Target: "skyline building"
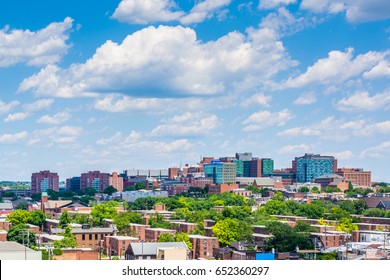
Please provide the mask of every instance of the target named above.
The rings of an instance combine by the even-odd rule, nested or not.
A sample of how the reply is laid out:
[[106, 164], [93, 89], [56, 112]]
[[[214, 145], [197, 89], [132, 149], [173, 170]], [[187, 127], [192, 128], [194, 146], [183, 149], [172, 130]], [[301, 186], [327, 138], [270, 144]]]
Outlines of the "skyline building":
[[58, 192], [59, 190], [59, 177], [57, 173], [50, 172], [49, 170], [43, 170], [45, 171], [35, 172], [37, 173], [32, 173], [31, 180], [31, 192], [32, 194], [36, 194], [44, 192], [46, 192], [50, 189], [51, 189]]
[[310, 182], [318, 177], [328, 174], [336, 173], [337, 169], [337, 160], [332, 156], [322, 156], [319, 154], [311, 154], [307, 153], [301, 157], [296, 157], [293, 163], [293, 169], [296, 174], [296, 182], [301, 183]]

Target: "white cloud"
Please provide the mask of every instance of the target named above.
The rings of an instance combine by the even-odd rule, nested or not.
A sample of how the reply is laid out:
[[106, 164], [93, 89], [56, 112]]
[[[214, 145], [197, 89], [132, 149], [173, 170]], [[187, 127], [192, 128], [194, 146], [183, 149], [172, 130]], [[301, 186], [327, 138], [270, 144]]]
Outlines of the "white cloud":
[[329, 13], [334, 14], [346, 11], [346, 17], [349, 22], [357, 23], [362, 22], [381, 20], [386, 19], [390, 17], [390, 13], [389, 4], [388, 0], [369, 0], [371, 1], [363, 0], [302, 0], [301, 5], [301, 9], [305, 9], [317, 13]]
[[198, 23], [202, 22], [207, 18], [212, 17], [214, 13], [223, 7], [230, 5], [231, 1], [232, 0], [206, 0], [196, 4], [191, 10], [190, 13], [180, 18], [180, 22], [187, 25], [190, 24]]
[[29, 140], [28, 145], [33, 145], [43, 143], [46, 145], [51, 146], [55, 143], [61, 144], [62, 143], [76, 143], [83, 130], [82, 127], [68, 126], [62, 126], [58, 127], [56, 126], [50, 128], [37, 130], [33, 131], [32, 135]]
[[243, 124], [248, 126], [243, 128], [243, 131], [250, 132], [260, 130], [268, 126], [280, 126], [284, 125], [295, 116], [287, 109], [281, 110], [283, 111], [273, 113], [269, 111], [260, 111], [249, 116], [243, 123]]
[[122, 133], [123, 132], [117, 132], [111, 137], [107, 138], [103, 138], [96, 141], [96, 144], [101, 145], [105, 145], [114, 143], [118, 142], [123, 138]]
[[279, 6], [293, 4], [297, 3], [296, 2], [296, 0], [260, 0], [259, 3], [259, 8], [262, 9], [271, 9], [275, 8]]
[[355, 58], [353, 58], [353, 49], [349, 48], [346, 52], [334, 51], [330, 51], [327, 58], [320, 59], [312, 66], [308, 67], [307, 71], [295, 78], [290, 78], [285, 82], [285, 86], [288, 87], [295, 88], [302, 87], [314, 84], [320, 84], [329, 85], [340, 84], [360, 75], [364, 72], [370, 70], [384, 60], [389, 53], [388, 51], [384, 52], [375, 52], [371, 51], [364, 54], [359, 55]]
[[60, 61], [61, 57], [66, 54], [68, 49], [71, 46], [66, 43], [69, 37], [69, 32], [72, 27], [73, 19], [68, 17], [62, 22], [55, 22], [42, 29], [35, 32], [28, 30], [11, 30], [7, 27], [0, 30], [0, 67], [6, 67], [20, 63], [24, 63], [35, 66], [40, 66]]
[[306, 127], [296, 127], [294, 128], [288, 129], [278, 133], [279, 136], [295, 137], [306, 136], [304, 137], [315, 136], [320, 136], [321, 132], [321, 131], [314, 128]]
[[178, 20], [185, 13], [181, 11], [176, 11], [176, 5], [174, 1], [168, 0], [122, 0], [117, 8], [114, 13], [112, 17], [122, 22], [137, 24], [146, 24], [154, 22], [166, 22]]
[[26, 119], [29, 115], [29, 113], [27, 112], [17, 112], [19, 113], [9, 114], [4, 120], [4, 122], [9, 122], [18, 121]]
[[283, 155], [291, 155], [303, 153], [307, 153], [311, 148], [312, 150], [312, 146], [304, 144], [300, 144], [298, 145], [288, 145], [281, 148], [278, 152], [278, 154]]
[[361, 158], [377, 158], [388, 157], [390, 153], [390, 141], [386, 141], [379, 144], [379, 145], [368, 148], [361, 152], [360, 157]]
[[60, 124], [67, 121], [71, 116], [69, 113], [65, 112], [60, 112], [52, 116], [49, 115], [45, 115], [41, 117], [37, 120], [37, 123], [44, 124], [48, 124], [55, 125]]
[[314, 92], [310, 92], [300, 95], [293, 103], [296, 105], [310, 105], [316, 102], [317, 100], [316, 96]]
[[381, 61], [374, 67], [370, 70], [365, 72], [363, 75], [364, 78], [369, 79], [387, 78], [390, 77], [390, 63], [387, 61]]
[[390, 91], [382, 93], [370, 96], [368, 92], [359, 92], [347, 98], [342, 99], [335, 105], [338, 110], [343, 111], [351, 112], [356, 111], [372, 111], [380, 109], [390, 110]]
[[353, 152], [349, 150], [344, 150], [346, 151], [336, 152], [331, 152], [323, 153], [330, 156], [334, 156], [336, 159], [341, 160], [345, 160], [353, 158], [354, 156]]
[[154, 136], [192, 136], [207, 135], [218, 126], [219, 120], [216, 115], [211, 115], [200, 112], [196, 113], [190, 112], [183, 113], [185, 114], [175, 116], [171, 119], [165, 121], [165, 124], [158, 125], [157, 127], [152, 130], [151, 135]]
[[4, 114], [7, 113], [12, 110], [12, 109], [20, 104], [20, 102], [15, 100], [10, 102], [9, 104], [8, 102], [8, 104], [0, 100], [0, 114]]
[[[74, 64], [66, 69], [61, 69], [56, 66], [50, 65], [42, 69], [39, 73], [24, 80], [19, 87], [19, 92], [31, 91], [37, 95], [64, 97], [90, 96], [97, 92], [112, 93], [125, 93], [129, 95], [154, 94], [160, 96], [165, 93], [180, 95], [207, 95], [226, 94], [227, 90], [233, 90], [241, 84], [251, 81], [258, 85], [268, 80], [275, 74], [296, 64], [287, 54], [275, 31], [265, 28], [256, 29], [252, 28], [248, 29], [247, 36], [237, 32], [232, 32], [214, 41], [203, 43], [197, 39], [195, 31], [189, 28], [160, 26], [158, 28], [151, 26], [127, 36], [121, 44], [108, 41], [98, 48], [95, 54], [84, 64]], [[138, 92], [141, 84], [144, 91]]]
[[272, 98], [271, 96], [263, 95], [265, 94], [261, 92], [259, 93], [258, 93], [249, 97], [249, 98], [243, 100], [240, 105], [245, 107], [253, 105], [259, 105], [267, 107], [271, 106], [269, 104]]
[[308, 126], [304, 126], [287, 129], [278, 133], [278, 136], [291, 137], [309, 137], [313, 136], [321, 139], [339, 141], [345, 141], [353, 137], [367, 137], [374, 136], [378, 134], [390, 134], [390, 121], [376, 122], [369, 122], [365, 120], [359, 119], [351, 121], [347, 121], [344, 119], [337, 119], [331, 116], [326, 118], [319, 122]]
[[30, 111], [28, 112], [39, 111], [45, 109], [50, 108], [50, 106], [54, 103], [54, 99], [40, 99], [32, 103], [24, 105], [25, 110]]
[[21, 132], [13, 134], [0, 134], [0, 144], [6, 144], [13, 143], [26, 139], [28, 135], [28, 132], [24, 131], [22, 132]]

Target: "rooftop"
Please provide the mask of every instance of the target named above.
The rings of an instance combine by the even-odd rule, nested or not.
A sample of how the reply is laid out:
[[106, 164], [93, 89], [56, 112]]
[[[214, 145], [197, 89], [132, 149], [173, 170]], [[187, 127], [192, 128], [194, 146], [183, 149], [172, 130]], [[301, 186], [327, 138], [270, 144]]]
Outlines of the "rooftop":
[[143, 243], [132, 243], [129, 245], [129, 249], [131, 246], [133, 253], [134, 251], [134, 255], [156, 255], [157, 253], [157, 249], [160, 248], [184, 248], [188, 250], [187, 246], [186, 246], [185, 242], [153, 242], [147, 243], [141, 242]]

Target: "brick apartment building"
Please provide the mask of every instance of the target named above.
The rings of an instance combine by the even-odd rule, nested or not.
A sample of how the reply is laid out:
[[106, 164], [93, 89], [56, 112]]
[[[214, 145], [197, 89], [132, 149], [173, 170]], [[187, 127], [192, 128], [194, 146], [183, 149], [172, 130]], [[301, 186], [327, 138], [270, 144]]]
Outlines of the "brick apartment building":
[[[79, 248], [91, 248], [93, 249], [102, 248], [104, 240], [108, 236], [113, 236], [115, 232], [114, 228], [72, 228], [72, 233], [76, 238], [77, 243]], [[64, 229], [59, 228], [51, 228], [50, 230], [51, 234], [62, 234]]]
[[125, 254], [125, 252], [127, 249], [130, 243], [138, 243], [139, 239], [135, 237], [127, 236], [107, 236], [105, 240], [103, 245], [105, 254], [106, 255], [110, 257], [114, 256], [118, 256], [120, 259], [124, 258]]
[[157, 242], [160, 235], [164, 233], [167, 234], [175, 235], [176, 234], [176, 230], [172, 230], [161, 228], [146, 228], [145, 231], [145, 240], [148, 242]]
[[90, 171], [87, 173], [82, 173], [80, 179], [80, 188], [81, 190], [85, 190], [87, 188], [93, 188], [98, 192], [103, 192], [105, 188], [107, 188], [109, 185], [110, 174], [106, 173], [102, 173], [99, 171]]
[[127, 234], [134, 237], [139, 238], [139, 240], [144, 241], [146, 240], [146, 237], [145, 232], [147, 228], [150, 228], [150, 225], [149, 225], [130, 223], [127, 230]]
[[219, 194], [232, 191], [232, 190], [240, 188], [238, 184], [220, 184], [218, 185], [210, 185], [209, 188], [209, 193], [212, 194]]
[[118, 192], [122, 192], [124, 187], [123, 184], [123, 177], [119, 176], [117, 172], [113, 172], [111, 176], [109, 176], [109, 186], [113, 186]]
[[343, 177], [346, 181], [350, 181], [352, 184], [365, 187], [370, 187], [371, 185], [371, 171], [363, 171], [363, 169], [359, 168], [338, 168], [336, 174], [337, 174]]
[[179, 233], [183, 233], [183, 232], [188, 234], [193, 230], [194, 230], [196, 225], [195, 223], [181, 222], [171, 222], [172, 225], [172, 229], [176, 230]]
[[46, 170], [35, 173], [32, 173], [31, 180], [31, 190], [32, 194], [36, 194], [44, 192], [46, 192], [50, 189], [51, 189], [58, 192], [59, 188], [59, 177], [57, 173], [50, 172], [49, 170]]
[[209, 259], [213, 258], [213, 252], [214, 248], [219, 248], [219, 243], [218, 238], [199, 235], [189, 235], [190, 242], [192, 243], [192, 258], [195, 259]]

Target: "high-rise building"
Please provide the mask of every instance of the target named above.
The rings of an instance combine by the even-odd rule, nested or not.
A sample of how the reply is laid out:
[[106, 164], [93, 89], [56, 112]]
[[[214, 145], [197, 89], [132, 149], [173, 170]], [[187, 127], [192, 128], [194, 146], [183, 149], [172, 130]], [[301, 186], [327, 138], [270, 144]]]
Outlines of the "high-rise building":
[[251, 161], [252, 159], [252, 153], [248, 152], [244, 153], [236, 153], [236, 159], [244, 161]]
[[249, 177], [261, 177], [262, 173], [262, 162], [261, 160], [257, 158], [253, 158], [250, 162], [250, 172]]
[[236, 165], [236, 177], [244, 177], [244, 161], [240, 160], [237, 160], [237, 159], [233, 161]]
[[322, 156], [318, 154], [306, 154], [301, 157], [296, 157], [293, 163], [293, 167], [296, 171], [296, 179], [298, 183], [309, 182], [320, 176], [328, 174], [334, 174], [337, 170], [337, 160], [332, 156]]
[[347, 181], [352, 183], [353, 184], [361, 186], [365, 186], [367, 187], [371, 186], [371, 171], [365, 171], [364, 172], [362, 168], [338, 168], [336, 174], [341, 176]]
[[263, 158], [262, 160], [261, 158], [262, 170], [262, 177], [267, 177], [272, 176], [272, 175], [274, 171], [274, 161], [272, 159], [268, 158]]
[[109, 186], [111, 186], [115, 188], [118, 192], [122, 192], [124, 187], [123, 181], [123, 177], [119, 176], [117, 172], [113, 172], [111, 176], [109, 178]]
[[41, 192], [46, 192], [50, 189], [57, 191], [59, 190], [59, 177], [57, 173], [53, 173], [47, 170], [46, 170], [35, 173], [32, 173], [31, 180], [31, 190], [32, 194], [43, 193]]
[[171, 180], [176, 178], [179, 174], [179, 168], [173, 167], [169, 168], [168, 169], [168, 178], [171, 179]]
[[74, 192], [80, 190], [80, 177], [74, 177], [66, 179], [66, 189]]
[[80, 183], [80, 188], [81, 190], [85, 190], [87, 188], [93, 188], [98, 192], [103, 192], [105, 188], [109, 187], [109, 182], [110, 174], [106, 173], [102, 173], [99, 171], [88, 171], [90, 172], [81, 174]]
[[232, 162], [227, 163], [223, 162], [221, 162], [218, 160], [214, 160], [209, 164], [205, 164], [204, 167], [204, 172], [205, 176], [209, 178], [213, 178], [213, 183], [215, 184], [230, 183], [234, 183], [236, 179], [236, 164]]

